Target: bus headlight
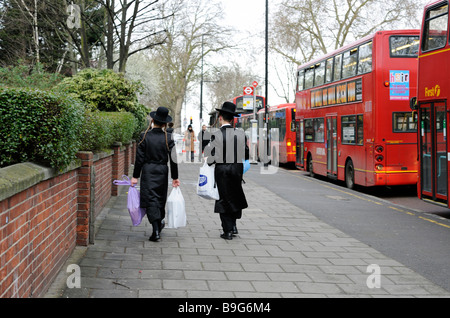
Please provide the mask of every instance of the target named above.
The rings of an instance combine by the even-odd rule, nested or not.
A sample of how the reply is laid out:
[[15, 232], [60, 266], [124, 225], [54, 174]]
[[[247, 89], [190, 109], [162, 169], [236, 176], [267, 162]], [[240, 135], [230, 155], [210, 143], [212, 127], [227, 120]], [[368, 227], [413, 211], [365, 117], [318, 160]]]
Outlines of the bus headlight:
[[379, 156], [376, 156], [376, 161], [378, 162], [382, 162], [384, 159], [385, 158], [381, 155], [377, 155]]
[[380, 165], [376, 165], [376, 170], [381, 171], [382, 171], [384, 167], [382, 166], [384, 165], [378, 164]]

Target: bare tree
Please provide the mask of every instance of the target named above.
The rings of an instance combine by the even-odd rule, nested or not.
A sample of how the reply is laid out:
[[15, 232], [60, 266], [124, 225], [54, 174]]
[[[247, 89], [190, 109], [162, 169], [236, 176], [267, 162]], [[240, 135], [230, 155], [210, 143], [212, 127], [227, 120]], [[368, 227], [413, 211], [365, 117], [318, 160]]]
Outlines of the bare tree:
[[38, 16], [38, 4], [37, 0], [36, 0], [32, 3], [33, 7], [30, 6], [32, 5], [27, 5], [24, 0], [14, 0], [17, 4], [22, 10], [26, 19], [29, 21], [32, 26], [33, 32], [33, 39], [35, 47], [36, 57], [36, 63], [39, 64], [40, 62], [40, 50], [39, 39]]
[[[160, 16], [156, 8], [159, 0], [94, 0], [105, 8], [105, 24], [104, 28], [106, 41], [102, 42], [102, 46], [106, 54], [107, 68], [112, 69], [117, 62], [120, 64], [118, 68], [120, 72], [125, 72], [128, 58], [134, 54], [164, 43], [164, 38], [158, 38], [158, 41], [152, 41], [156, 35], [165, 32], [165, 29], [155, 29], [155, 22], [168, 17]], [[173, 12], [167, 15], [172, 16]]]
[[161, 15], [166, 16], [167, 12], [178, 12], [175, 16], [164, 21], [163, 28], [167, 30], [165, 44], [155, 49], [154, 56], [160, 65], [161, 83], [161, 92], [158, 105], [163, 105], [171, 109], [175, 119], [175, 127], [181, 127], [181, 111], [189, 86], [194, 83], [199, 84], [200, 67], [202, 58], [216, 52], [223, 51], [231, 46], [229, 39], [230, 33], [228, 29], [219, 25], [223, 12], [221, 5], [214, 1], [200, 0], [169, 0], [160, 6]]
[[272, 30], [278, 37], [272, 37], [271, 47], [274, 51], [282, 55], [287, 59], [298, 64], [306, 62], [319, 55], [325, 54], [345, 45], [350, 42], [363, 37], [383, 28], [397, 29], [407, 27], [416, 29], [420, 27], [417, 14], [423, 7], [423, 1], [411, 0], [282, 0], [278, 10], [274, 15], [272, 23]]
[[420, 28], [420, 17], [424, 4], [428, 0], [279, 0], [278, 9], [274, 12], [270, 30], [273, 35], [270, 40], [271, 50], [283, 58], [290, 69], [287, 73], [277, 64], [277, 77], [283, 88], [290, 86], [290, 90], [277, 90], [277, 94], [289, 101], [291, 92], [295, 90], [295, 83], [296, 79], [289, 75], [296, 73], [292, 70], [292, 66], [303, 64], [321, 55], [326, 54], [358, 39], [382, 29]]
[[229, 100], [233, 97], [242, 95], [243, 91], [243, 87], [251, 85], [253, 81], [257, 80], [260, 81], [261, 79], [257, 75], [253, 74], [250, 70], [244, 69], [235, 62], [229, 62], [228, 64], [217, 69], [220, 71], [220, 79], [219, 84], [213, 83], [207, 83], [210, 98], [212, 102], [212, 110], [215, 108], [220, 107], [224, 101]]

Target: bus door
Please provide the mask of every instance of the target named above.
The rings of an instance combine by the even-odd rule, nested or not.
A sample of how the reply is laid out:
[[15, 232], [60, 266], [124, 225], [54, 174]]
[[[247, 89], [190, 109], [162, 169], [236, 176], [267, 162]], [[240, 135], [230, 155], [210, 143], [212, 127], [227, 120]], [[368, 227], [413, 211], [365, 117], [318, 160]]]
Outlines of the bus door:
[[296, 127], [296, 148], [297, 146], [296, 153], [296, 162], [297, 166], [304, 167], [304, 122], [302, 118], [300, 121], [295, 121]]
[[420, 131], [420, 145], [421, 167], [421, 191], [422, 197], [428, 197], [435, 201], [443, 201], [447, 202], [448, 192], [448, 174], [447, 128], [447, 119], [446, 104], [443, 102], [437, 102], [424, 104], [420, 106], [420, 119], [421, 124]]
[[327, 171], [328, 177], [337, 178], [337, 164], [338, 160], [337, 155], [337, 116], [328, 116], [327, 119], [327, 140], [326, 144], [327, 148]]

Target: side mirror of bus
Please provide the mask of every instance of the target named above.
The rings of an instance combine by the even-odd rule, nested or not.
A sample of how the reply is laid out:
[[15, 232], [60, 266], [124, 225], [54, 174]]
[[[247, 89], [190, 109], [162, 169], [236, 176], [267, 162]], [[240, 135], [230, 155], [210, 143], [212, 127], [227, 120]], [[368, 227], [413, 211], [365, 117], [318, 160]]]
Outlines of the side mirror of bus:
[[291, 122], [291, 129], [290, 127], [291, 131], [291, 132], [295, 132], [296, 131], [296, 127], [295, 122]]
[[417, 97], [412, 97], [410, 101], [410, 106], [411, 110], [415, 111], [415, 109], [416, 111], [418, 106], [417, 103]]

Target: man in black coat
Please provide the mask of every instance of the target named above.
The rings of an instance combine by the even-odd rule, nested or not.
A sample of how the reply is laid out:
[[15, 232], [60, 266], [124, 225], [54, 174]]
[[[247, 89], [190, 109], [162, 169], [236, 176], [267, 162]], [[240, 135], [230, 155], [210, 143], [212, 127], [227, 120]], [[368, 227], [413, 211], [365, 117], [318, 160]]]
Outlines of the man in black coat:
[[215, 164], [215, 180], [217, 184], [220, 199], [215, 202], [215, 213], [219, 213], [222, 223], [223, 233], [221, 237], [228, 240], [232, 239], [233, 234], [238, 234], [236, 226], [236, 220], [242, 218], [242, 210], [248, 207], [245, 195], [242, 187], [243, 179], [243, 161], [249, 159], [249, 151], [245, 134], [243, 130], [234, 129], [231, 124], [233, 118], [237, 116], [236, 109], [236, 105], [230, 102], [225, 102], [221, 109], [216, 109], [219, 113], [219, 119], [220, 129], [211, 135], [211, 143], [205, 150], [205, 154], [208, 158], [207, 161], [209, 165]]
[[152, 120], [146, 132], [142, 134], [138, 145], [133, 175], [131, 182], [133, 187], [137, 184], [139, 178], [141, 178], [140, 207], [146, 209], [146, 213], [149, 220], [153, 227], [153, 232], [150, 241], [158, 241], [160, 238], [160, 233], [164, 225], [162, 222], [165, 217], [165, 207], [167, 199], [168, 185], [168, 172], [169, 174], [168, 162], [170, 166], [173, 187], [177, 187], [181, 184], [178, 178], [178, 167], [175, 161], [176, 158], [175, 145], [172, 135], [163, 130], [172, 119], [167, 108], [163, 107], [159, 107], [157, 111], [150, 113]]

